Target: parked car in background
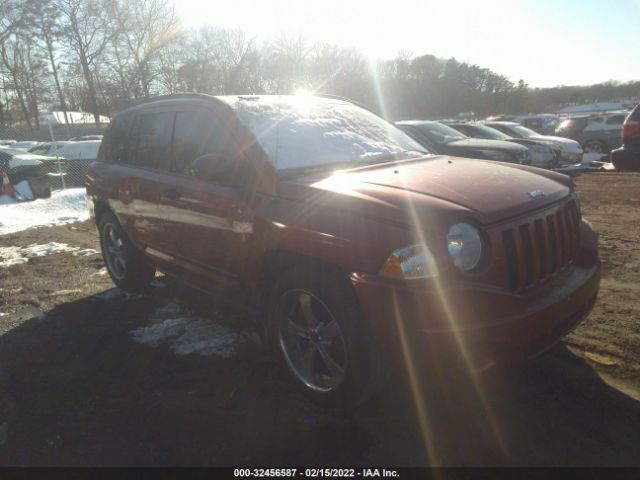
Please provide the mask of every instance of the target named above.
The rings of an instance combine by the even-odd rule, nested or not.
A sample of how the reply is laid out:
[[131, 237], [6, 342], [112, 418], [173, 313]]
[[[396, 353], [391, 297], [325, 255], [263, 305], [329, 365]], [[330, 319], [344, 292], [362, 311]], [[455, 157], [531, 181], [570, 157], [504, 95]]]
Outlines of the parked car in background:
[[10, 183], [14, 186], [27, 181], [34, 198], [49, 198], [51, 195], [51, 186], [47, 176], [48, 170], [45, 162], [46, 158], [40, 156], [27, 153], [21, 150], [17, 150], [6, 148], [0, 149], [0, 174], [6, 172], [8, 176]]
[[560, 122], [560, 116], [553, 114], [537, 114], [533, 115], [527, 115], [517, 116], [512, 120], [542, 135], [554, 135], [556, 128]]
[[71, 138], [69, 141], [83, 141], [98, 140], [102, 140], [104, 135], [98, 134], [95, 135], [88, 135], [76, 137]]
[[578, 163], [582, 161], [584, 152], [580, 144], [573, 140], [556, 136], [542, 135], [515, 122], [508, 122], [485, 122], [486, 125], [515, 138], [531, 139], [544, 141], [551, 145], [560, 149], [560, 159], [570, 163]]
[[64, 186], [83, 186], [85, 174], [90, 163], [96, 160], [101, 141], [99, 140], [91, 140], [89, 141], [69, 142], [59, 149], [54, 153], [49, 154], [49, 158], [50, 170], [57, 178], [55, 186], [61, 186], [64, 176]]
[[501, 115], [497, 115], [491, 116], [486, 118], [485, 121], [489, 122], [490, 121], [513, 121], [515, 117], [514, 115], [500, 114]]
[[564, 117], [556, 129], [555, 134], [557, 136], [568, 138], [572, 139], [581, 143], [582, 137], [582, 132], [587, 125], [590, 117], [590, 115], [577, 115], [575, 116]]
[[31, 148], [39, 144], [41, 142], [35, 141], [22, 141], [11, 144], [10, 148], [11, 148], [15, 150], [22, 150], [27, 151]]
[[520, 144], [529, 149], [530, 153], [531, 165], [542, 168], [552, 168], [557, 166], [560, 155], [560, 149], [554, 150], [548, 143], [539, 140], [514, 138], [500, 131], [482, 124], [472, 123], [448, 123], [447, 125], [457, 130], [468, 137], [474, 138], [505, 141]]
[[44, 156], [52, 155], [61, 148], [71, 142], [69, 141], [58, 141], [56, 142], [42, 142], [30, 148], [27, 152], [39, 155], [46, 155]]
[[255, 316], [256, 327], [298, 387], [320, 403], [352, 407], [371, 394], [384, 378], [405, 374], [407, 361], [416, 369], [456, 364], [473, 372], [494, 364], [516, 364], [547, 350], [586, 318], [595, 303], [600, 275], [596, 235], [582, 218], [576, 193], [568, 176], [526, 166], [431, 155], [413, 139], [373, 113], [343, 100], [310, 96], [212, 96], [190, 94], [151, 99], [122, 110], [113, 119], [96, 160], [87, 173], [87, 201], [98, 228], [102, 252], [109, 275], [119, 287], [129, 290], [144, 288], [154, 279], [156, 268], [208, 291], [239, 292], [265, 313]]
[[417, 120], [413, 121], [405, 121], [395, 122], [397, 126], [429, 150], [439, 154], [523, 164], [527, 165], [531, 163], [529, 150], [525, 147], [504, 141], [472, 138], [440, 122]]
[[593, 153], [605, 154], [611, 150], [619, 147], [622, 143], [621, 136], [623, 123], [629, 112], [612, 112], [606, 114], [571, 117], [563, 120], [556, 130], [556, 135], [573, 139], [580, 143], [585, 151]]
[[617, 169], [625, 170], [640, 171], [640, 104], [638, 104], [626, 118], [623, 124], [621, 137], [622, 147], [611, 152], [611, 161]]

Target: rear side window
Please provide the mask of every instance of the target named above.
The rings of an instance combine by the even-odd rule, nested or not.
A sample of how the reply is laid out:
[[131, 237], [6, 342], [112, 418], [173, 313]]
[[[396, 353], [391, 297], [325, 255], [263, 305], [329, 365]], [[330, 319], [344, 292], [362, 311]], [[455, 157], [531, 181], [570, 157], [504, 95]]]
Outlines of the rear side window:
[[159, 112], [155, 113], [142, 114], [134, 117], [126, 156], [123, 160], [127, 164], [143, 167], [157, 169], [168, 169], [170, 158], [170, 137], [172, 117], [172, 112]]
[[539, 119], [535, 118], [533, 119], [527, 119], [521, 123], [526, 126], [526, 127], [534, 129], [539, 128], [541, 128], [541, 122]]
[[617, 115], [609, 118], [606, 122], [606, 124], [622, 124], [625, 118], [625, 116], [621, 115]]
[[560, 130], [566, 130], [571, 131], [575, 130], [582, 129], [586, 126], [587, 122], [587, 118], [575, 118], [573, 119], [567, 119], [563, 121], [560, 124], [558, 128]]
[[176, 113], [172, 147], [173, 155], [172, 171], [186, 173], [189, 166], [197, 157], [207, 154], [218, 154], [224, 156], [234, 156], [233, 148], [229, 128], [221, 123], [212, 112], [198, 111], [185, 111]]

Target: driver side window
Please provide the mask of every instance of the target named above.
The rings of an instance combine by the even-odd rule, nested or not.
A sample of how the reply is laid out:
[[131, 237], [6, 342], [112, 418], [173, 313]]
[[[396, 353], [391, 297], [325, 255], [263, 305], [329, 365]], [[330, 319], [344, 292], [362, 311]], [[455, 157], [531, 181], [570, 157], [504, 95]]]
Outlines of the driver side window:
[[[176, 111], [173, 135], [172, 150], [172, 172], [193, 176], [194, 172], [194, 160], [207, 155], [209, 163], [223, 162], [228, 165], [229, 169], [233, 170], [233, 161], [236, 157], [229, 129], [217, 119], [211, 111]], [[216, 180], [211, 177], [207, 180]], [[221, 169], [215, 168], [216, 172]]]

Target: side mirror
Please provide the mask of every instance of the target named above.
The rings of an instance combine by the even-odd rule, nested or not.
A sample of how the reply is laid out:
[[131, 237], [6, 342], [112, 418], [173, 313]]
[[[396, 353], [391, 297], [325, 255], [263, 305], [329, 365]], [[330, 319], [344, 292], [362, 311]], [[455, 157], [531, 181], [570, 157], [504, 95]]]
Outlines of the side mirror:
[[205, 154], [195, 159], [190, 166], [188, 170], [188, 174], [193, 177], [201, 180], [214, 182], [229, 186], [239, 186], [242, 182], [242, 176], [240, 173], [240, 167], [237, 159], [223, 154]]

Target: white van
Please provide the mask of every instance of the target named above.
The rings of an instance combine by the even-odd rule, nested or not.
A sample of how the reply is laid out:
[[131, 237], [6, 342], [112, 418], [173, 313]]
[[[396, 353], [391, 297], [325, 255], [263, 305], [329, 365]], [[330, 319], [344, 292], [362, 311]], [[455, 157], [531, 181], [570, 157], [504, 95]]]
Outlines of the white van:
[[93, 140], [89, 141], [70, 142], [58, 149], [53, 156], [60, 157], [69, 160], [95, 160], [102, 140]]
[[52, 164], [49, 169], [52, 177], [58, 177], [54, 186], [56, 188], [61, 186], [66, 187], [72, 186], [77, 187], [84, 186], [84, 182], [85, 174], [89, 164], [96, 160], [101, 140], [71, 142], [58, 149], [55, 153], [49, 155], [52, 159]]

